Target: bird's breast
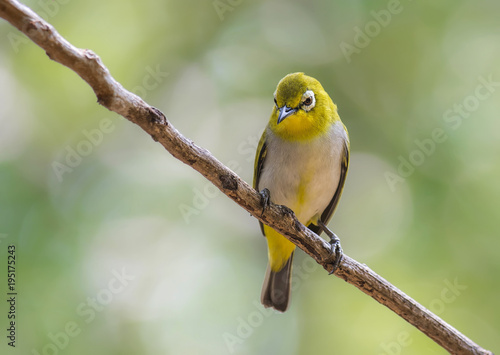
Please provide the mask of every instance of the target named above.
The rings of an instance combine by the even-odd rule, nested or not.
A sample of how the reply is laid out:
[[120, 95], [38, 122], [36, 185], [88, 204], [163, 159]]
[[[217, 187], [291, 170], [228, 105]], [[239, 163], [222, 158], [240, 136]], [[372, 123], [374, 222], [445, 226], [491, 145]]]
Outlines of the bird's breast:
[[333, 197], [338, 186], [341, 169], [341, 161], [345, 142], [347, 138], [343, 125], [339, 122], [333, 124], [329, 132], [322, 136], [307, 142], [291, 142], [280, 139], [268, 131], [267, 154], [258, 186], [259, 190], [265, 188], [269, 189], [272, 201], [277, 204], [285, 205], [293, 210], [299, 220], [304, 224], [319, 216], [327, 206]]

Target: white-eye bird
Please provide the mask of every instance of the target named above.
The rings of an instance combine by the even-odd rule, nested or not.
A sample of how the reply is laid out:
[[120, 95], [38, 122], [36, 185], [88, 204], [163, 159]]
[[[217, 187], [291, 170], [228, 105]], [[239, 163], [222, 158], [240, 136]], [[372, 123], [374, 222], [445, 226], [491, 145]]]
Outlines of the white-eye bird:
[[[350, 144], [347, 131], [339, 117], [336, 106], [322, 86], [317, 80], [302, 73], [293, 73], [287, 75], [280, 81], [274, 94], [274, 105], [269, 122], [260, 140], [256, 155], [254, 173], [254, 188], [260, 191], [264, 201], [269, 200], [276, 204], [284, 205], [293, 210], [299, 221], [318, 234], [323, 231], [330, 236], [332, 245], [335, 249], [337, 267], [341, 257], [340, 241], [326, 226], [338, 203], [342, 192], [348, 168]], [[261, 223], [261, 229], [267, 240], [269, 261], [261, 297], [261, 301], [265, 307], [271, 307], [282, 312], [286, 311], [289, 303], [293, 254], [296, 246], [273, 229]]]

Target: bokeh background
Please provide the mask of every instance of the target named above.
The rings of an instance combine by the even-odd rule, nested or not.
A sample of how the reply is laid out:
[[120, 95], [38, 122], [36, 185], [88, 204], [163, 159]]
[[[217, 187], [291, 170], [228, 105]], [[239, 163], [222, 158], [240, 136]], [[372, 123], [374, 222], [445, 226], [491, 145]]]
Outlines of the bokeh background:
[[[164, 113], [181, 133], [203, 146], [250, 183], [255, 147], [273, 106], [272, 95], [279, 80], [289, 72], [302, 71], [319, 79], [336, 103], [351, 136], [351, 164], [344, 195], [330, 226], [340, 237], [345, 253], [370, 267], [485, 348], [500, 351], [499, 269], [500, 129], [500, 29], [498, 19], [500, 3], [491, 1], [341, 1], [121, 1], [33, 0], [25, 3], [49, 20], [73, 45], [96, 51], [118, 81]], [[258, 301], [267, 261], [265, 239], [261, 237], [257, 222], [194, 171], [176, 160], [136, 126], [99, 106], [91, 89], [74, 73], [53, 61], [6, 22], [0, 20], [0, 266], [6, 270], [8, 244], [17, 247], [17, 348], [11, 349], [2, 335], [2, 353], [46, 354], [446, 354], [444, 350], [386, 308], [313, 264], [301, 251], [296, 254], [292, 307], [283, 315], [264, 310]], [[8, 326], [6, 301], [0, 302], [0, 322], [3, 334]], [[6, 297], [6, 271], [0, 276], [2, 299]]]

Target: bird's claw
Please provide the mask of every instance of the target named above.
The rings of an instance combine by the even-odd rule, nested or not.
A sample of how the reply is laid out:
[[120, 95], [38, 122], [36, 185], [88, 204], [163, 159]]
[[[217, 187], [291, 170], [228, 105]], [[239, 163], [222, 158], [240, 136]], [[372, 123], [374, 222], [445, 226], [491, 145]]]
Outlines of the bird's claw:
[[331, 247], [331, 249], [332, 257], [334, 253], [335, 257], [332, 263], [333, 268], [331, 272], [329, 273], [330, 275], [334, 273], [338, 268], [340, 265], [342, 259], [343, 253], [343, 251], [340, 244], [340, 239], [325, 225], [321, 219], [319, 220], [318, 221], [318, 226], [328, 235], [330, 239], [329, 243]]
[[335, 254], [335, 257], [332, 263], [333, 268], [331, 272], [329, 272], [330, 275], [334, 273], [339, 267], [342, 260], [343, 254], [343, 250], [342, 250], [339, 238], [334, 234], [333, 235], [330, 240], [329, 243], [331, 245], [331, 249], [332, 255]]
[[266, 188], [265, 188], [259, 192], [261, 199], [260, 198], [260, 202], [262, 209], [261, 216], [261, 218], [264, 213], [266, 208], [270, 206], [270, 191]]

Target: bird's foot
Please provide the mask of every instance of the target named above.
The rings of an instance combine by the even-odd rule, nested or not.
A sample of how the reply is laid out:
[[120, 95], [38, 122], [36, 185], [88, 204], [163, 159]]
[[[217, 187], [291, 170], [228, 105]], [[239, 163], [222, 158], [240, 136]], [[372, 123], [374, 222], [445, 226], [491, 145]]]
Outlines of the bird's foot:
[[340, 242], [339, 238], [334, 234], [334, 238], [331, 238], [329, 243], [330, 243], [332, 249], [332, 254], [334, 253], [335, 254], [335, 258], [332, 264], [333, 268], [331, 272], [329, 273], [330, 275], [334, 273], [338, 268], [340, 265], [343, 255], [343, 251]]
[[335, 253], [335, 257], [332, 263], [333, 268], [331, 272], [329, 273], [330, 275], [334, 273], [338, 268], [340, 265], [342, 259], [343, 253], [340, 242], [340, 240], [321, 220], [319, 221], [318, 222], [318, 226], [328, 235], [330, 239], [329, 243], [331, 247], [332, 256]]
[[261, 197], [260, 202], [262, 209], [261, 216], [264, 214], [265, 210], [265, 209], [269, 207], [271, 202], [270, 199], [270, 191], [266, 188], [263, 189], [263, 190], [259, 192], [260, 196]]

